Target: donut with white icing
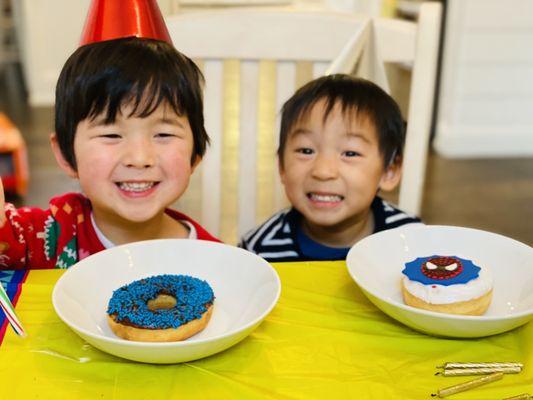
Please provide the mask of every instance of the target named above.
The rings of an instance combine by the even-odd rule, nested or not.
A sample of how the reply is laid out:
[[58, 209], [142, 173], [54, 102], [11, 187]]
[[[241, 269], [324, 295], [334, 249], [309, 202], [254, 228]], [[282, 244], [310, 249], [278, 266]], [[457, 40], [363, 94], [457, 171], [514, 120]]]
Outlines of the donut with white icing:
[[407, 263], [405, 265], [401, 282], [403, 299], [407, 305], [431, 311], [463, 315], [481, 315], [485, 313], [489, 306], [492, 299], [493, 282], [491, 273], [486, 267], [482, 268], [476, 265], [470, 260], [454, 256], [433, 255], [428, 257], [421, 257]]
[[214, 295], [213, 291], [208, 283], [200, 279], [185, 275], [170, 275], [166, 274], [144, 278], [123, 286], [114, 291], [109, 303], [107, 311], [109, 325], [114, 333], [121, 338], [134, 341], [155, 342], [161, 342], [180, 341], [186, 339], [203, 330], [209, 321], [213, 309]]

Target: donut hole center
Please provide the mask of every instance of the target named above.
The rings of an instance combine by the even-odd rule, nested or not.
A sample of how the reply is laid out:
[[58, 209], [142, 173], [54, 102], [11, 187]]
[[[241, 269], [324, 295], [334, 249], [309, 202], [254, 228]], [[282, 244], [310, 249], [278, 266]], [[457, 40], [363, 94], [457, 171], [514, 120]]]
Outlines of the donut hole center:
[[147, 304], [149, 310], [154, 311], [162, 309], [171, 309], [175, 307], [177, 303], [176, 298], [170, 295], [166, 294], [158, 294], [157, 297], [148, 301]]

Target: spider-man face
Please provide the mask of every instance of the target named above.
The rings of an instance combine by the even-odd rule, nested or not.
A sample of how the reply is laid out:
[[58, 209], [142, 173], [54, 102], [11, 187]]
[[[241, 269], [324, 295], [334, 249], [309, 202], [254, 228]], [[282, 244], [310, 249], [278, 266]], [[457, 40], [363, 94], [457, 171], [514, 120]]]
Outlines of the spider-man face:
[[463, 271], [463, 267], [461, 261], [454, 257], [436, 257], [430, 259], [423, 264], [421, 269], [423, 274], [431, 279], [442, 280], [450, 279], [458, 275]]

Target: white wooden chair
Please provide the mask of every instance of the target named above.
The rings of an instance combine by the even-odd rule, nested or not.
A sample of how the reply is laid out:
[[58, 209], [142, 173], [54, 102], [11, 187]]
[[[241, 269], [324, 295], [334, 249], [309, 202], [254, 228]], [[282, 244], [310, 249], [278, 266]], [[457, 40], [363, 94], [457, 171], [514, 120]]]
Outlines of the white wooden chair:
[[372, 80], [387, 90], [388, 85], [383, 62], [414, 62], [411, 90], [408, 137], [405, 153], [405, 177], [401, 186], [400, 207], [415, 214], [419, 211], [432, 109], [440, 13], [439, 4], [430, 4], [424, 7], [418, 24], [402, 21], [373, 19], [367, 16], [326, 12], [245, 9], [172, 15], [165, 19], [175, 47], [197, 61], [203, 70], [206, 80], [204, 98], [206, 126], [211, 139], [211, 145], [187, 193], [180, 202], [180, 208], [197, 218], [207, 229], [227, 242], [234, 242], [244, 233], [287, 204], [278, 177], [276, 155], [279, 115], [280, 107], [302, 83], [328, 73], [352, 73]]

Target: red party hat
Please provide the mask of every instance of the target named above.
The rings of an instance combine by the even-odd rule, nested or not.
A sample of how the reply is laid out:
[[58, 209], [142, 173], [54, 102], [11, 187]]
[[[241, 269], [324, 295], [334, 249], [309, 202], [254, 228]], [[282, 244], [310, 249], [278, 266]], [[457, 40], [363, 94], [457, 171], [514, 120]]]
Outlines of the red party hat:
[[172, 44], [171, 39], [158, 6], [156, 0], [92, 0], [81, 38], [80, 45], [109, 40], [134, 36], [142, 38], [150, 38], [164, 41]]

